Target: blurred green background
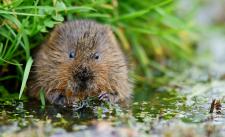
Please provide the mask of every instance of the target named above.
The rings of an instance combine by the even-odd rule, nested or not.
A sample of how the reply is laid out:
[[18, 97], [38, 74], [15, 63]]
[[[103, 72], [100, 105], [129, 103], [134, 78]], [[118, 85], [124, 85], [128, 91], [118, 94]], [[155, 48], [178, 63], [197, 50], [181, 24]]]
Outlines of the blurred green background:
[[[170, 77], [164, 77], [171, 69], [175, 70], [184, 64], [188, 64], [192, 63], [195, 52], [195, 43], [197, 30], [193, 21], [193, 12], [189, 12], [183, 16], [178, 10], [176, 1], [170, 0], [143, 0], [139, 1], [135, 0], [61, 0], [1, 0], [0, 3], [0, 98], [15, 94], [17, 97], [24, 77], [23, 85], [29, 73], [29, 63], [27, 62], [31, 56], [32, 49], [40, 45], [54, 26], [65, 21], [81, 19], [92, 19], [102, 23], [111, 25], [112, 28], [122, 48], [126, 54], [130, 62], [131, 76], [135, 84], [135, 89], [136, 93], [144, 91], [149, 92], [156, 87], [164, 84], [170, 80]], [[25, 71], [26, 63], [28, 69]]]

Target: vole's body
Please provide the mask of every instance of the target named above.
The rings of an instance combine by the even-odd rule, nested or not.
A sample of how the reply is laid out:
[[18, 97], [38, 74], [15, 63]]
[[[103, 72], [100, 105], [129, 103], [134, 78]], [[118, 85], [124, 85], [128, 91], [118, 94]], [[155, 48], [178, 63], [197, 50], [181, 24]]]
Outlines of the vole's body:
[[37, 52], [34, 56], [34, 64], [28, 86], [29, 95], [34, 97], [39, 98], [39, 93], [42, 88], [45, 93], [45, 96], [49, 102], [55, 104], [70, 105], [75, 102], [82, 100], [89, 96], [99, 96], [100, 99], [108, 98], [112, 102], [123, 103], [130, 99], [131, 91], [131, 85], [128, 79], [128, 68], [123, 54], [117, 43], [113, 34], [109, 28], [107, 27], [92, 21], [81, 20], [79, 21], [67, 22], [55, 28], [46, 42], [42, 44]]

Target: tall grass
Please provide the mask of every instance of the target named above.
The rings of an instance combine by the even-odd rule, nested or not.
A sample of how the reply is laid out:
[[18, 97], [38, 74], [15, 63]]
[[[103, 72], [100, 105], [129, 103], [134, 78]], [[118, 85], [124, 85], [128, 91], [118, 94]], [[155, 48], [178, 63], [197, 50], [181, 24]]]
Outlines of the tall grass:
[[[163, 74], [167, 71], [168, 58], [172, 59], [185, 61], [189, 60], [193, 53], [190, 44], [189, 36], [190, 36], [192, 30], [191, 21], [181, 19], [176, 16], [175, 9], [175, 4], [173, 0], [139, 0], [141, 1], [133, 0], [74, 0], [34, 0], [4, 0], [0, 2], [0, 83], [0, 93], [10, 85], [16, 90], [22, 85], [21, 94], [25, 86], [26, 80], [29, 73], [28, 65], [25, 70], [25, 64], [30, 65], [29, 60], [31, 56], [31, 50], [40, 44], [51, 29], [57, 24], [67, 20], [86, 19], [93, 19], [106, 24], [110, 24], [118, 39], [124, 51], [130, 56], [135, 72], [133, 76], [136, 79], [137, 83], [149, 85], [155, 76], [155, 70]], [[23, 78], [23, 85], [21, 83]]]

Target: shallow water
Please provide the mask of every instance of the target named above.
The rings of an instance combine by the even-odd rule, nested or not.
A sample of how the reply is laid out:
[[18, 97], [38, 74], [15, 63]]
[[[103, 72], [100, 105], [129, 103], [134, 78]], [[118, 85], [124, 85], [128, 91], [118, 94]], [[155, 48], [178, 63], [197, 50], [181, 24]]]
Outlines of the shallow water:
[[[168, 82], [168, 84], [150, 91], [151, 92], [147, 95], [138, 91], [134, 96], [134, 100], [129, 108], [121, 108], [118, 106], [110, 106], [107, 104], [93, 104], [82, 109], [76, 110], [73, 108], [67, 108], [51, 105], [47, 105], [43, 109], [39, 101], [23, 100], [24, 101], [14, 100], [4, 100], [0, 101], [0, 132], [2, 136], [24, 136], [28, 133], [34, 136], [38, 133], [41, 136], [146, 136], [150, 135], [155, 136], [209, 136], [223, 136], [225, 127], [224, 125], [225, 119], [224, 110], [225, 82], [222, 75], [214, 74], [214, 70], [200, 66], [194, 66], [179, 74], [175, 74], [174, 78]], [[213, 99], [219, 100], [222, 106], [216, 111], [209, 113]], [[144, 94], [145, 98], [140, 99], [141, 94]]]

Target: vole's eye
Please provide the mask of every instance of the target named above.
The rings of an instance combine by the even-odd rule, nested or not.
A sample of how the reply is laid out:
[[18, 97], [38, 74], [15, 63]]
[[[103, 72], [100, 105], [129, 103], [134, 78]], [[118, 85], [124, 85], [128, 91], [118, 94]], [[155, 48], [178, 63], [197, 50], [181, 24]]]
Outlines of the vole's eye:
[[71, 51], [70, 53], [69, 51], [69, 58], [72, 58], [70, 59], [75, 58], [75, 52]]
[[99, 53], [96, 52], [93, 57], [95, 60], [98, 60], [100, 57]]

